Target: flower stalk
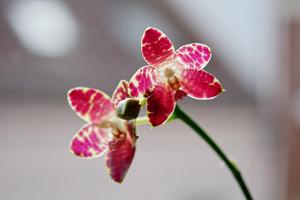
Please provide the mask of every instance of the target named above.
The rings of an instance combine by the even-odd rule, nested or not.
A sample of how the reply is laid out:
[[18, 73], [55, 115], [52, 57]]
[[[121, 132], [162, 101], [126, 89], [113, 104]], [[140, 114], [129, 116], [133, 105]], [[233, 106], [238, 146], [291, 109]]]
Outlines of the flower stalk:
[[[246, 199], [247, 200], [253, 200], [252, 196], [244, 180], [240, 171], [237, 166], [237, 164], [229, 160], [229, 159], [224, 152], [204, 130], [195, 122], [183, 111], [182, 111], [178, 105], [177, 105], [174, 112], [170, 118], [169, 118], [168, 122], [173, 120], [175, 119], [179, 119], [195, 131], [197, 134], [199, 136], [208, 144], [221, 159], [226, 165], [231, 172], [238, 184], [244, 195]], [[147, 117], [141, 117], [136, 120], [136, 125], [140, 125], [149, 124]]]

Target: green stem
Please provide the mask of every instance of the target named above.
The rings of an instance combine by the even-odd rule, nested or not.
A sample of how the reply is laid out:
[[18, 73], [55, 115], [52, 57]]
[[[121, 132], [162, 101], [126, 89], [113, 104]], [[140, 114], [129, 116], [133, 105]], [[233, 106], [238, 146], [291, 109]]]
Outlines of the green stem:
[[176, 115], [172, 118], [177, 118], [182, 120], [184, 122], [191, 128], [203, 139], [207, 142], [207, 143], [215, 152], [224, 162], [231, 172], [234, 177], [238, 183], [244, 195], [247, 200], [251, 200], [253, 199], [247, 186], [241, 174], [241, 173], [234, 163], [228, 159], [228, 158], [222, 150], [213, 140], [200, 126], [196, 123], [185, 113], [184, 113], [177, 105], [173, 115]]
[[147, 116], [142, 116], [144, 117], [138, 117], [136, 120], [136, 126], [149, 124], [149, 121]]

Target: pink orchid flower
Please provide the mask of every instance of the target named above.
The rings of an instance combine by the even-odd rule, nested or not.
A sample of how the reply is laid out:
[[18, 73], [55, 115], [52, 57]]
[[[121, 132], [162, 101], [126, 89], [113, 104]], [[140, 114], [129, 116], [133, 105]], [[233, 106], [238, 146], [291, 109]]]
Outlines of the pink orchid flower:
[[113, 180], [117, 182], [122, 182], [132, 162], [135, 152], [135, 145], [137, 137], [135, 133], [135, 125], [133, 121], [128, 121], [118, 118], [115, 109], [120, 101], [128, 97], [128, 83], [122, 79], [113, 94], [112, 99], [107, 95], [105, 93], [95, 89], [80, 87], [69, 90], [68, 97], [69, 103], [71, 107], [81, 118], [88, 123], [78, 131], [73, 138], [70, 145], [71, 152], [80, 157], [85, 158], [94, 158], [99, 157], [106, 152], [106, 164]]
[[211, 74], [203, 70], [204, 68], [211, 58], [211, 49], [206, 45], [198, 43], [193, 43], [182, 46], [176, 51], [174, 50], [174, 46], [165, 34], [158, 29], [150, 27], [145, 30], [141, 42], [142, 42], [141, 47], [142, 54], [145, 60], [149, 65], [140, 68], [132, 77], [129, 84], [129, 91], [132, 96], [141, 99], [147, 98], [146, 99], [149, 122], [154, 126], [158, 126], [166, 122], [175, 109], [176, 101], [186, 95], [187, 95], [195, 99], [203, 100], [214, 98], [223, 91], [222, 87], [218, 80]]

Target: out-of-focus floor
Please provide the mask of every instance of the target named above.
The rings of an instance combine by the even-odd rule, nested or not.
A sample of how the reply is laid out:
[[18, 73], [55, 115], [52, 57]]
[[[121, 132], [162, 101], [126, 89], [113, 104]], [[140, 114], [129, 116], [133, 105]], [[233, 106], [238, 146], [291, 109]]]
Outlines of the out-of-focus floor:
[[[0, 193], [1, 199], [10, 200], [15, 199], [33, 200], [98, 199], [152, 199], [192, 200], [201, 199], [205, 200], [222, 199], [238, 200], [243, 199], [242, 195], [232, 176], [216, 155], [187, 127], [182, 122], [175, 122], [166, 126], [152, 129], [148, 126], [138, 127], [138, 139], [136, 156], [123, 184], [119, 185], [111, 181], [104, 167], [104, 159], [82, 160], [70, 154], [68, 148], [68, 144], [72, 136], [84, 123], [70, 109], [64, 99], [60, 100], [24, 99], [20, 100], [5, 100], [0, 102], [1, 118], [0, 125], [1, 129], [0, 152], [1, 161], [0, 170]], [[257, 200], [276, 199], [281, 199], [282, 191], [276, 189], [280, 187], [280, 177], [274, 157], [276, 150], [273, 143], [268, 140], [267, 133], [259, 120], [253, 107], [237, 106], [216, 107], [211, 104], [192, 103], [184, 101], [181, 106], [208, 130], [215, 139], [238, 164]]]

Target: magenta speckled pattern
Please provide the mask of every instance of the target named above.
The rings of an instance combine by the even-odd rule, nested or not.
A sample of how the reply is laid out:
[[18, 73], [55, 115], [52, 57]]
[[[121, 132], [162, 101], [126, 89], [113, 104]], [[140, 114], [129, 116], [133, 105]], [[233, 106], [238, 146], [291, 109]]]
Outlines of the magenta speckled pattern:
[[176, 57], [177, 61], [182, 63], [186, 66], [193, 68], [203, 69], [207, 64], [210, 60], [211, 56], [211, 49], [207, 46], [203, 44], [197, 43], [191, 43], [193, 44], [188, 44], [181, 47], [176, 51]]
[[166, 35], [158, 29], [150, 27], [146, 29], [143, 35], [142, 40], [142, 46], [141, 51], [142, 49], [142, 54], [147, 63], [154, 66], [158, 66], [161, 63], [169, 59], [174, 57], [175, 53], [173, 45]]
[[76, 155], [80, 157], [87, 158], [92, 158], [100, 156], [104, 153], [108, 146], [108, 143], [111, 141], [112, 137], [111, 130], [99, 128], [97, 125], [92, 124], [88, 124], [83, 127], [74, 137], [71, 142], [70, 148], [72, 152]]
[[196, 99], [210, 99], [214, 98], [222, 92], [223, 90], [220, 83], [214, 76], [207, 72], [199, 69], [198, 69], [187, 68], [183, 69], [181, 74], [180, 81], [181, 89], [187, 93], [190, 96]]
[[117, 105], [118, 107], [119, 102], [129, 97], [130, 96], [128, 92], [128, 82], [124, 80], [121, 80], [113, 93], [112, 97], [112, 101], [116, 109]]
[[79, 87], [73, 89], [69, 91], [68, 96], [69, 103], [73, 110], [82, 118], [86, 121], [88, 122], [97, 123], [101, 122], [102, 120], [110, 115], [111, 115], [114, 110], [112, 103], [109, 97], [104, 93], [98, 90], [90, 88]]
[[130, 81], [129, 86], [129, 91], [132, 96], [137, 97], [142, 97], [146, 96], [152, 92], [155, 87], [155, 85], [157, 81], [157, 76], [156, 71], [153, 67], [149, 66], [145, 66], [141, 68], [133, 75], [133, 76]]
[[150, 27], [145, 30], [142, 39], [142, 53], [145, 60], [151, 66], [146, 66], [141, 68], [134, 74], [129, 83], [129, 91], [132, 96], [140, 98], [147, 98], [147, 109], [150, 122], [153, 126], [157, 126], [165, 122], [172, 113], [177, 100], [181, 99], [187, 95], [195, 99], [211, 99], [215, 97], [223, 91], [221, 86], [217, 79], [207, 72], [202, 70], [211, 59], [211, 50], [207, 45], [198, 43], [193, 43], [182, 46], [175, 53], [172, 42], [168, 38], [163, 32], [155, 28]]
[[89, 123], [76, 133], [71, 142], [70, 147], [71, 152], [77, 156], [84, 158], [93, 158], [101, 156], [104, 152], [108, 151], [107, 156], [107, 165], [110, 171], [110, 174], [113, 180], [117, 182], [121, 182], [129, 168], [135, 153], [135, 145], [136, 139], [135, 124], [131, 121], [126, 121], [116, 117], [115, 106], [120, 101], [128, 97], [129, 97], [128, 90], [128, 82], [121, 80], [114, 92], [112, 100], [104, 93], [95, 89], [79, 87], [69, 91], [68, 96], [69, 103], [73, 110], [81, 117]]

